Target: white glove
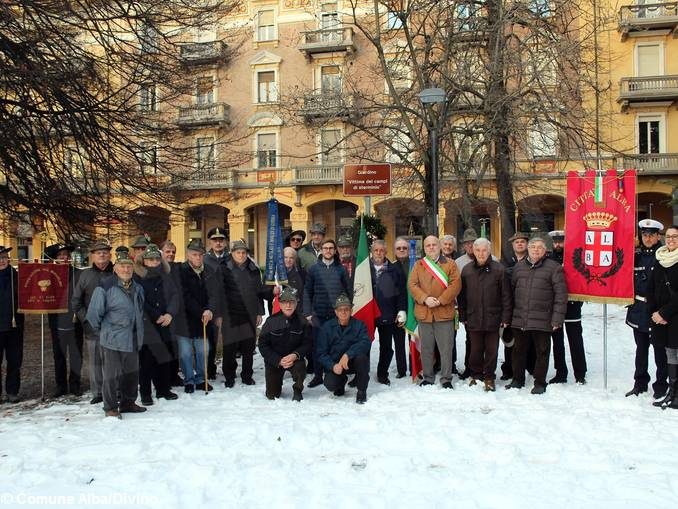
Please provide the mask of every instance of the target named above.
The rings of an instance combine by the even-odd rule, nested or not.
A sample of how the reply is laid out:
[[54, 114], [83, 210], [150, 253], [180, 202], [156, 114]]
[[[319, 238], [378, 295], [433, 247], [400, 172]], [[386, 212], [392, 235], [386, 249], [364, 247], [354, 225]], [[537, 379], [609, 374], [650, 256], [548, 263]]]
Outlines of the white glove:
[[405, 323], [407, 319], [407, 313], [403, 310], [402, 310], [398, 312], [396, 320], [399, 323]]

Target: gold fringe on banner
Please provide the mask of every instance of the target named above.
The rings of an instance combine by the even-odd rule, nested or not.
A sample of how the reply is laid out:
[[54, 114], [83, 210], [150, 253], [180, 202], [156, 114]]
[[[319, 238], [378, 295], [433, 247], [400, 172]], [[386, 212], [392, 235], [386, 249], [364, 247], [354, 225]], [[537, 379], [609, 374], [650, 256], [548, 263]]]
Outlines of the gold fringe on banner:
[[604, 304], [614, 304], [623, 306], [633, 304], [634, 300], [633, 298], [619, 298], [598, 296], [594, 296], [583, 294], [568, 294], [568, 300], [576, 301], [589, 302]]

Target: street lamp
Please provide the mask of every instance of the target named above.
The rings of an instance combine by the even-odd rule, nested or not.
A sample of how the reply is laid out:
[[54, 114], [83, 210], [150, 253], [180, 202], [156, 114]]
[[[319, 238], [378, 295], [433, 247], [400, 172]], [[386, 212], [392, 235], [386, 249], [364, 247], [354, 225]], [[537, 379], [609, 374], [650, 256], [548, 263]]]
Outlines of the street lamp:
[[[427, 122], [427, 128], [431, 143], [431, 187], [433, 215], [432, 234], [438, 236], [438, 170], [437, 129], [437, 122]], [[444, 103], [446, 100], [446, 94], [444, 90], [440, 88], [428, 88], [421, 91], [418, 95], [420, 101], [425, 108], [429, 105]]]

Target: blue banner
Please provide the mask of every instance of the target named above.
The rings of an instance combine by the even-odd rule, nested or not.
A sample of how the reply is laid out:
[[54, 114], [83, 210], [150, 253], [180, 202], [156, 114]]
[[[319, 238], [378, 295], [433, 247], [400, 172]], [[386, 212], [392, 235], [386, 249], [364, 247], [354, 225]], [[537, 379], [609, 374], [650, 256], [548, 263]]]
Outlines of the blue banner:
[[412, 269], [416, 261], [416, 241], [417, 240], [413, 239], [409, 241], [409, 266], [410, 272]]
[[266, 263], [264, 279], [266, 284], [272, 285], [277, 283], [287, 283], [287, 274], [283, 259], [283, 241], [281, 233], [279, 212], [278, 211], [278, 201], [273, 197], [268, 203], [267, 241], [266, 252]]

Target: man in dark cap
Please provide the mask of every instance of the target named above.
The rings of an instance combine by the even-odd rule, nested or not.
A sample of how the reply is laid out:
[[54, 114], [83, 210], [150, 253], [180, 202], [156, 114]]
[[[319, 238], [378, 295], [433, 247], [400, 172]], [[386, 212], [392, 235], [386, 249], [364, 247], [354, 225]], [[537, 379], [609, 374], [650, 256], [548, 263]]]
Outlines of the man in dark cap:
[[303, 269], [308, 272], [309, 268], [317, 262], [321, 252], [321, 247], [325, 237], [326, 229], [325, 225], [316, 222], [309, 230], [311, 240], [301, 248], [298, 252], [299, 261]]
[[649, 320], [650, 316], [647, 303], [648, 288], [656, 258], [656, 252], [661, 246], [660, 233], [664, 228], [661, 222], [651, 219], [644, 219], [638, 223], [641, 242], [634, 255], [634, 302], [628, 309], [625, 323], [632, 328], [636, 345], [634, 381], [633, 387], [625, 396], [638, 395], [647, 391], [651, 379], [648, 369], [649, 349], [652, 345], [656, 369], [656, 380], [652, 385], [654, 398], [659, 399], [667, 392], [668, 386], [667, 378], [668, 374], [667, 354], [663, 344], [658, 344], [651, 335]]
[[369, 381], [369, 369], [370, 365], [369, 354], [371, 345], [365, 324], [360, 320], [351, 317], [352, 304], [348, 296], [341, 294], [334, 303], [335, 318], [328, 321], [322, 326], [318, 339], [317, 352], [317, 359], [325, 373], [324, 380], [325, 387], [336, 396], [344, 396], [348, 375], [355, 373], [357, 390], [356, 401], [360, 405], [366, 402], [367, 398], [366, 392]]
[[130, 251], [128, 247], [123, 245], [119, 245], [121, 246], [116, 247], [115, 252], [116, 259], [122, 253], [123, 253], [128, 257], [130, 257]]
[[103, 360], [98, 331], [94, 331], [90, 325], [86, 323], [87, 310], [94, 291], [105, 277], [111, 275], [113, 268], [111, 261], [111, 246], [106, 240], [98, 240], [90, 247], [90, 256], [92, 260], [92, 266], [82, 271], [73, 291], [71, 302], [72, 307], [84, 329], [85, 343], [87, 349], [90, 386], [92, 394], [91, 404], [101, 403], [103, 399], [102, 393], [103, 375]]
[[[586, 383], [585, 377], [587, 370], [586, 357], [583, 342], [581, 319], [582, 301], [568, 301], [566, 314], [564, 322], [564, 327], [554, 330], [552, 334], [554, 366], [556, 370], [556, 374], [548, 383], [567, 383], [568, 372], [565, 356], [564, 334], [567, 334], [572, 364], [576, 382], [582, 385]], [[565, 234], [563, 230], [555, 230], [548, 233], [551, 238], [553, 246], [551, 258], [563, 265]]]
[[344, 267], [349, 281], [349, 290], [353, 292], [355, 274], [356, 262], [352, 238], [346, 234], [339, 237], [337, 244], [337, 248], [341, 265]]
[[[148, 245], [149, 245], [150, 241], [146, 235], [139, 235], [135, 240], [131, 247], [133, 251], [131, 256], [133, 260], [138, 256], [142, 254]], [[116, 256], [117, 254], [117, 248], [116, 250]]]
[[279, 295], [280, 311], [269, 317], [263, 325], [259, 338], [259, 349], [265, 363], [266, 398], [275, 399], [281, 396], [284, 372], [289, 370], [294, 381], [293, 390], [293, 401], [302, 401], [303, 384], [306, 374], [306, 367], [304, 359], [311, 351], [312, 338], [310, 325], [306, 319], [297, 312], [298, 297], [296, 289], [286, 286]]
[[206, 254], [205, 258], [205, 262], [214, 268], [225, 264], [230, 258], [230, 254], [227, 248], [228, 246], [228, 241], [224, 229], [220, 227], [214, 227], [208, 231], [207, 237], [208, 241], [209, 249]]
[[[215, 227], [209, 230], [207, 234], [209, 249], [204, 257], [204, 263], [209, 266], [215, 271], [223, 270], [231, 259], [231, 255], [228, 249], [228, 240], [226, 234], [225, 229], [221, 227]], [[209, 346], [208, 359], [208, 380], [216, 380], [216, 355], [218, 339], [225, 303], [225, 297], [222, 296], [222, 300], [220, 307], [219, 318], [208, 323], [207, 329]]]
[[[10, 264], [9, 254], [11, 247], [0, 246], [0, 363], [3, 356], [7, 358], [5, 385], [8, 401], [13, 404], [20, 400], [18, 395], [20, 387], [20, 370], [22, 362], [23, 350], [24, 314], [17, 313], [18, 305], [18, 273]], [[0, 378], [0, 398], [2, 392]]]
[[295, 251], [299, 251], [301, 248], [306, 237], [306, 233], [302, 230], [296, 230], [292, 231], [287, 239], [286, 245], [295, 249]]
[[[53, 397], [59, 397], [69, 393], [78, 396], [82, 395], [81, 386], [81, 378], [83, 335], [82, 326], [75, 314], [71, 299], [81, 271], [77, 270], [71, 265], [69, 268], [68, 311], [64, 313], [48, 313], [48, 319], [52, 340], [56, 389]], [[56, 263], [67, 264], [71, 263], [71, 255], [74, 249], [72, 245], [60, 244], [55, 244], [45, 248], [45, 253], [48, 259]], [[70, 364], [70, 370], [66, 368]]]

